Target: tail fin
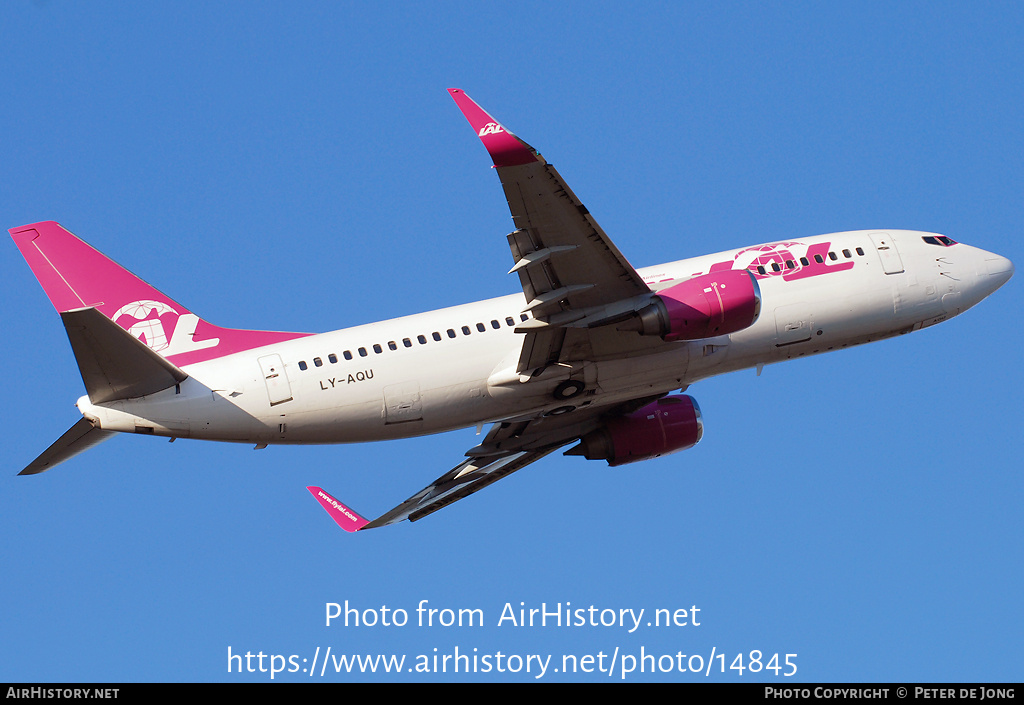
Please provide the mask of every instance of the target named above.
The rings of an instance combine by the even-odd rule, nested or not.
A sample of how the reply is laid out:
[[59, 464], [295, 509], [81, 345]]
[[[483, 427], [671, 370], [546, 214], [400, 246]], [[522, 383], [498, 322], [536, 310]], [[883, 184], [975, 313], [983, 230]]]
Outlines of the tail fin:
[[304, 336], [309, 334], [227, 329], [210, 324], [90, 246], [55, 222], [47, 221], [12, 229], [9, 232], [58, 313], [93, 307], [144, 343], [155, 352], [180, 367], [242, 351]]

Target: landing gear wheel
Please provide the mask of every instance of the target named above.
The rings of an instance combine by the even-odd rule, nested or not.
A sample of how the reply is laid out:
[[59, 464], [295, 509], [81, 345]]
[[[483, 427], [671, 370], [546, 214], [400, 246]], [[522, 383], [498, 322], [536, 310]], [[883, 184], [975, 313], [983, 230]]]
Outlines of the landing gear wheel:
[[553, 395], [556, 399], [565, 400], [573, 398], [582, 393], [585, 388], [585, 384], [577, 380], [566, 380], [559, 384], [554, 390]]

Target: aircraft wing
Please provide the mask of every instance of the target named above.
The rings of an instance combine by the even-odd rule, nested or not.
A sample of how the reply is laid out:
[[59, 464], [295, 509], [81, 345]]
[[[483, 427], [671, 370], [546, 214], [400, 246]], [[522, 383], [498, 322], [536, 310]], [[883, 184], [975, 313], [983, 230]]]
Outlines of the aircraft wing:
[[544, 416], [539, 414], [511, 419], [494, 424], [482, 443], [466, 452], [468, 458], [402, 503], [373, 520], [366, 519], [319, 487], [306, 487], [338, 525], [350, 532], [381, 527], [407, 520], [416, 521], [482, 489], [564, 446], [577, 440], [600, 425], [604, 416], [629, 413], [660, 397], [654, 395], [614, 406], [580, 409], [571, 414]]
[[[515, 264], [510, 271], [518, 273], [532, 319], [516, 329], [527, 335], [517, 370], [522, 373], [559, 362], [602, 357], [602, 341], [589, 339], [586, 330], [625, 318], [647, 302], [652, 292], [558, 173], [539, 153], [502, 126], [458, 88], [448, 90], [486, 147], [501, 180], [516, 230], [507, 236]], [[631, 347], [643, 348], [657, 345], [656, 341], [642, 340], [636, 335], [629, 337]], [[611, 344], [617, 354], [622, 344]]]
[[406, 520], [416, 521], [456, 501], [476, 492], [554, 451], [558, 447], [553, 447], [540, 451], [524, 451], [481, 459], [471, 458], [464, 461], [404, 502], [370, 522], [318, 487], [306, 487], [336, 522], [344, 529], [351, 532], [385, 526]]

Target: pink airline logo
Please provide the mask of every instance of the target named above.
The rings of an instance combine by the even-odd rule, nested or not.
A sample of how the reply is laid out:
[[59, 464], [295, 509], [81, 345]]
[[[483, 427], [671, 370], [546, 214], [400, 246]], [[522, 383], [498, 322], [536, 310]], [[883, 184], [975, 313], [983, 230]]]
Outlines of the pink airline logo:
[[512, 134], [464, 93], [459, 89], [449, 89], [450, 94], [484, 145], [496, 167], [505, 167], [521, 165], [540, 161], [531, 148]]
[[116, 323], [153, 350], [164, 356], [168, 356], [215, 347], [219, 344], [221, 338], [216, 337], [201, 341], [195, 340], [195, 333], [200, 320], [196, 315], [190, 313], [180, 314], [170, 305], [155, 300], [138, 300], [123, 306], [110, 318]]
[[483, 137], [487, 135], [505, 132], [501, 125], [495, 122], [490, 122], [478, 131], [478, 137]]
[[[809, 246], [799, 242], [781, 242], [763, 245], [738, 251], [731, 261], [720, 262], [712, 265], [709, 271], [715, 271], [725, 269], [747, 269], [757, 278], [781, 277], [785, 281], [792, 281], [850, 269], [855, 265], [853, 261], [834, 261], [829, 255], [831, 243], [827, 242], [814, 244]], [[758, 267], [763, 267], [764, 273], [762, 274]]]
[[61, 312], [88, 307], [94, 307], [160, 355], [181, 366], [305, 336], [300, 333], [241, 330], [216, 327], [208, 323], [78, 238], [55, 222], [47, 221], [9, 230], [14, 240], [57, 311]]

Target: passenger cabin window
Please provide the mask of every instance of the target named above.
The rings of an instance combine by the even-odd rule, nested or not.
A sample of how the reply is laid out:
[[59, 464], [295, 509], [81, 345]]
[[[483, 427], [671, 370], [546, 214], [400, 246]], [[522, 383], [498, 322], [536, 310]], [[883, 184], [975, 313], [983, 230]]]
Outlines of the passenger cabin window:
[[300, 370], [301, 370], [305, 371], [308, 367], [306, 362], [304, 361], [299, 361], [298, 365]]

